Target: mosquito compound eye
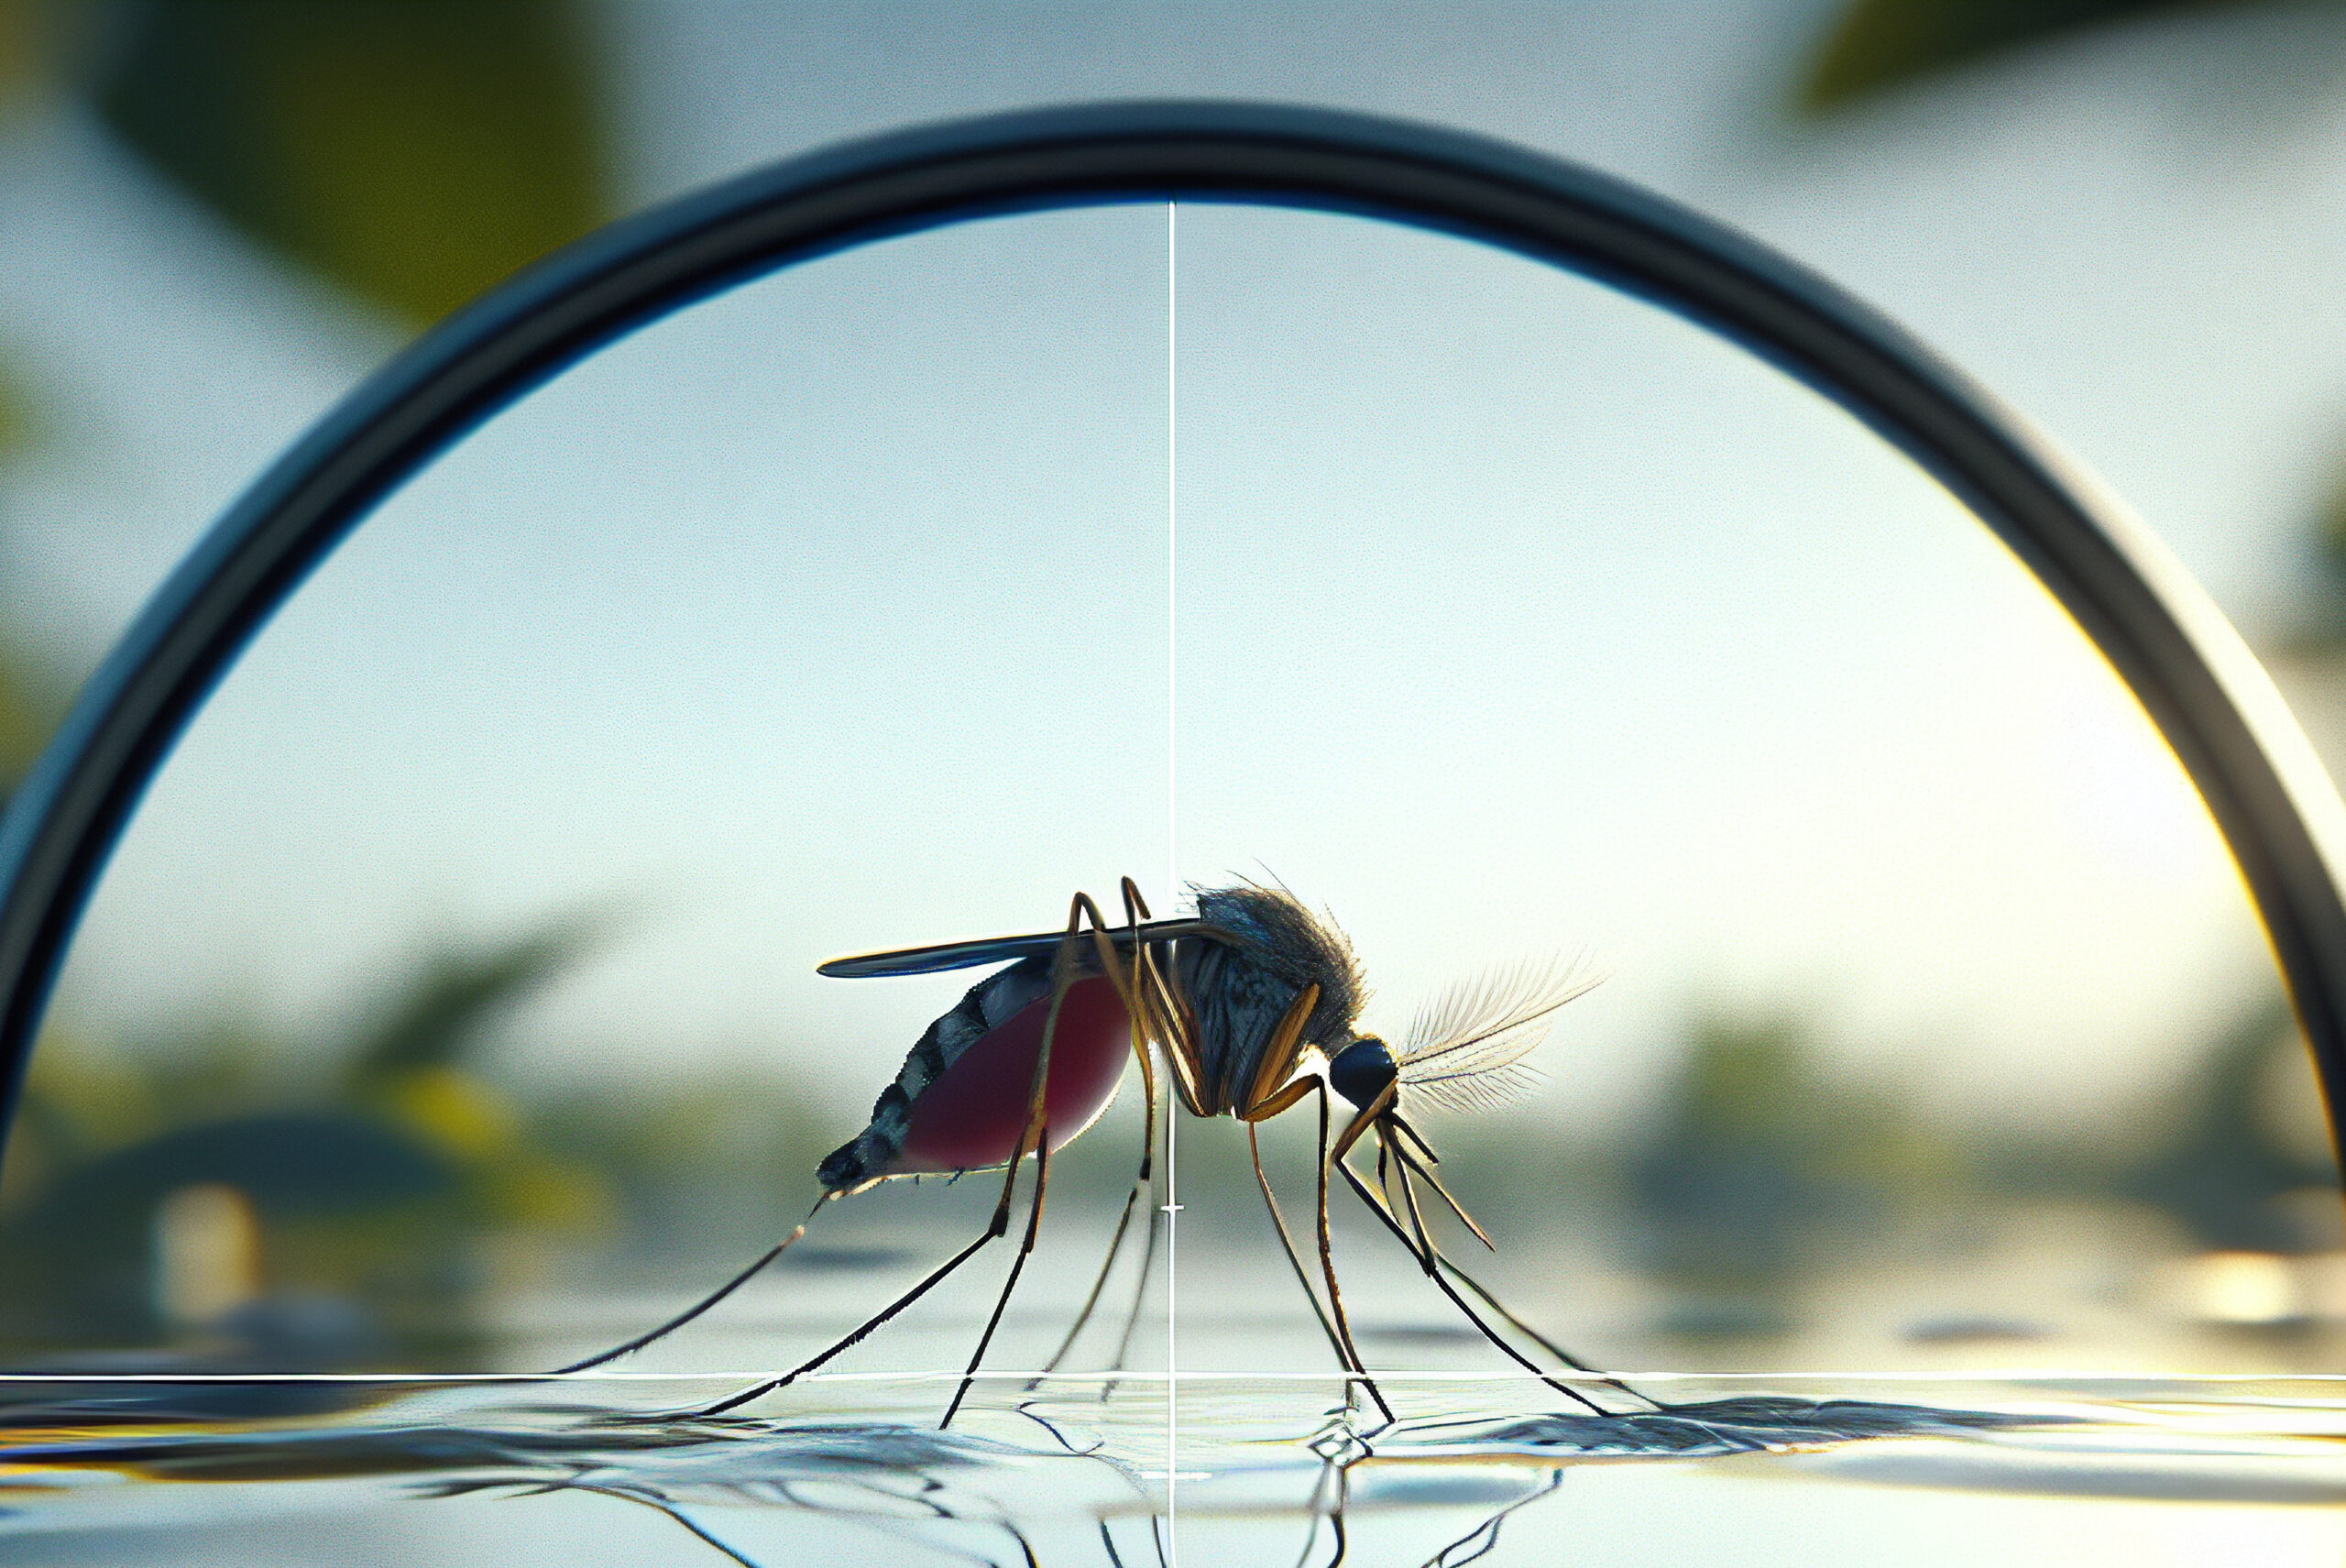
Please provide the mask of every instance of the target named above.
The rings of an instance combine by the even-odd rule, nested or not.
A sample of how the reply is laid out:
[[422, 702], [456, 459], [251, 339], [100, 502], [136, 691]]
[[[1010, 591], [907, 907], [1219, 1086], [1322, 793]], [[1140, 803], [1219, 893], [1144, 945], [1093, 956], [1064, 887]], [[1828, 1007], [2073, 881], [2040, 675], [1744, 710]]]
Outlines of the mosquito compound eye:
[[1338, 1053], [1330, 1062], [1329, 1081], [1337, 1093], [1357, 1107], [1366, 1107], [1394, 1081], [1398, 1069], [1388, 1048], [1383, 1041], [1374, 1036], [1362, 1036]]

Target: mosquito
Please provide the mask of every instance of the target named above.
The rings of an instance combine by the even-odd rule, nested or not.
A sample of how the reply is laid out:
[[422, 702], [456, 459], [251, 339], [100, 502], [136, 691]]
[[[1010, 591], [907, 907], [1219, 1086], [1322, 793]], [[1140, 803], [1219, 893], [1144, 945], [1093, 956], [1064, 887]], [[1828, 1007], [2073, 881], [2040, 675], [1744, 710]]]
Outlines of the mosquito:
[[[838, 958], [817, 970], [836, 978], [904, 977], [1003, 963], [924, 1032], [875, 1103], [868, 1126], [820, 1163], [821, 1197], [792, 1233], [707, 1297], [651, 1332], [560, 1371], [585, 1371], [640, 1350], [713, 1309], [795, 1244], [825, 1206], [894, 1178], [1003, 1168], [1003, 1188], [988, 1225], [974, 1240], [841, 1339], [791, 1370], [696, 1411], [713, 1417], [790, 1385], [858, 1344], [1010, 1231], [1020, 1169], [1031, 1154], [1035, 1171], [1017, 1253], [940, 1426], [948, 1426], [967, 1397], [1039, 1234], [1052, 1157], [1097, 1121], [1115, 1095], [1128, 1052], [1138, 1065], [1146, 1102], [1139, 1166], [1093, 1286], [1045, 1372], [1057, 1370], [1094, 1313], [1154, 1174], [1161, 1057], [1180, 1107], [1197, 1118], [1230, 1115], [1246, 1124], [1256, 1182], [1284, 1253], [1350, 1386], [1364, 1389], [1388, 1423], [1394, 1415], [1360, 1354], [1342, 1299], [1331, 1241], [1328, 1193], [1340, 1178], [1474, 1329], [1518, 1365], [1594, 1413], [1608, 1413], [1589, 1393], [1529, 1357], [1479, 1313], [1468, 1296], [1569, 1369], [1651, 1406], [1653, 1401], [1568, 1353], [1516, 1315], [1440, 1249], [1426, 1219], [1430, 1193], [1488, 1249], [1496, 1244], [1434, 1173], [1440, 1158], [1410, 1116], [1418, 1104], [1472, 1111], [1509, 1100], [1531, 1080], [1527, 1060], [1559, 1010], [1603, 979], [1586, 962], [1534, 964], [1498, 971], [1438, 995], [1421, 1010], [1398, 1047], [1356, 1027], [1368, 992], [1347, 938], [1283, 888], [1250, 883], [1192, 890], [1194, 915], [1157, 921], [1130, 877], [1122, 880], [1123, 923], [1112, 924], [1087, 893], [1074, 895], [1064, 929]], [[1310, 1100], [1317, 1106], [1316, 1283], [1263, 1168], [1256, 1127]], [[1146, 1288], [1164, 1210], [1152, 1207], [1139, 1280], [1115, 1361], [1122, 1365]], [[1376, 1146], [1373, 1181], [1347, 1158], [1365, 1137]]]

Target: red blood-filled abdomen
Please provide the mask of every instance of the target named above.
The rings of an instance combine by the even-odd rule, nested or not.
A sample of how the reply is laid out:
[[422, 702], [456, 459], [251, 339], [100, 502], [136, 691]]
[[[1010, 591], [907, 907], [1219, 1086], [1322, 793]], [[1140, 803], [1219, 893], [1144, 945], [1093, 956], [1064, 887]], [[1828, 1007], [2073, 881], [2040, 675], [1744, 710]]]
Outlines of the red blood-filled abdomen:
[[[1024, 1129], [1048, 998], [1029, 1004], [973, 1044], [915, 1100], [909, 1111], [909, 1129], [888, 1174], [978, 1169], [1007, 1163]], [[1131, 1047], [1129, 1021], [1113, 986], [1102, 978], [1077, 981], [1065, 995], [1054, 1036], [1046, 1094], [1047, 1124], [1051, 1149], [1060, 1149], [1096, 1120], [1113, 1099]]]

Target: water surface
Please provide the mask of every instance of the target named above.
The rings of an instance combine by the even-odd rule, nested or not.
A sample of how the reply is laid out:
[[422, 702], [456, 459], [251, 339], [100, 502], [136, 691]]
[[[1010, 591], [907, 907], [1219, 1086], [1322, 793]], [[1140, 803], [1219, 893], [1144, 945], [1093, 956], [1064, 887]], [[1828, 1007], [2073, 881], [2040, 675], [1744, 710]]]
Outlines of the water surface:
[[950, 1431], [937, 1428], [955, 1380], [917, 1375], [812, 1380], [720, 1419], [690, 1413], [739, 1387], [728, 1376], [589, 1376], [560, 1380], [8, 1379], [0, 1382], [0, 1561], [49, 1563], [1227, 1563], [1423, 1564], [1736, 1561], [1754, 1564], [2065, 1563], [2338, 1563], [2346, 1553], [2346, 1384], [2317, 1379], [1640, 1377], [1652, 1409], [1594, 1386], [1602, 1416], [1533, 1379], [1409, 1376], [1381, 1381], [1399, 1420], [1388, 1425], [1332, 1379], [1182, 1375], [1169, 1423], [1163, 1376], [982, 1379]]

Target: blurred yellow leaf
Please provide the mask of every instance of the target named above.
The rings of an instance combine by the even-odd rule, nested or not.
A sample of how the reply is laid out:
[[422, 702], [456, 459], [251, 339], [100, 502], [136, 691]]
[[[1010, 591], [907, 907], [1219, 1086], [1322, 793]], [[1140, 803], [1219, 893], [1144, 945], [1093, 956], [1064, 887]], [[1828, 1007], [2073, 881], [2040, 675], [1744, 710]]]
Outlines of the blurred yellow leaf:
[[150, 1135], [163, 1126], [165, 1108], [153, 1080], [132, 1060], [94, 1040], [52, 1025], [45, 1028], [27, 1070], [24, 1094], [43, 1103], [49, 1115], [61, 1122], [77, 1151], [114, 1147]]
[[37, 78], [39, 55], [40, 5], [35, 0], [0, 0], [0, 101], [27, 87]]
[[67, 696], [43, 661], [7, 628], [0, 628], [0, 805], [14, 791], [47, 743], [63, 714]]
[[485, 1082], [449, 1066], [433, 1066], [404, 1072], [384, 1087], [381, 1097], [399, 1119], [446, 1152], [467, 1160], [484, 1160], [506, 1153], [519, 1139], [519, 1119], [506, 1097]]
[[490, 1202], [498, 1216], [509, 1224], [576, 1231], [593, 1230], [608, 1226], [619, 1210], [619, 1199], [608, 1182], [590, 1167], [536, 1157], [523, 1157], [495, 1174], [489, 1184]]
[[605, 215], [601, 148], [586, 37], [578, 14], [563, 0], [157, 0], [119, 13], [122, 27], [98, 101], [110, 124], [136, 148], [241, 229], [342, 286], [420, 322], [437, 318], [532, 259], [593, 227]]
[[1831, 112], [1856, 99], [2051, 37], [2151, 14], [2237, 6], [2253, 0], [1854, 0], [1841, 13], [1800, 91], [1799, 106], [1810, 113]]
[[0, 362], [0, 456], [5, 456], [32, 444], [37, 431], [37, 419], [30, 393], [5, 360]]

